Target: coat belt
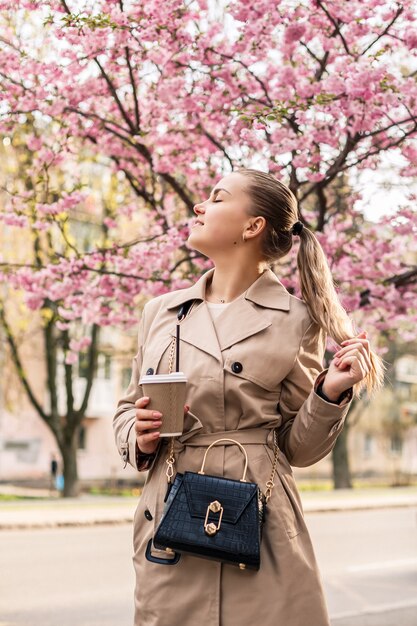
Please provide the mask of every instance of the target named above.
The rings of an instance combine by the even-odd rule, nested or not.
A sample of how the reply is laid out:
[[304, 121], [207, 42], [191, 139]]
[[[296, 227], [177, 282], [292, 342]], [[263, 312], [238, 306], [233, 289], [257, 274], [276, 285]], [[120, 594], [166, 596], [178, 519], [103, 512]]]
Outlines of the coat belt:
[[[274, 428], [253, 428], [251, 429], [241, 429], [225, 431], [220, 431], [209, 433], [197, 433], [183, 441], [182, 441], [180, 436], [177, 441], [183, 446], [201, 447], [210, 445], [219, 439], [227, 438], [237, 441], [243, 445], [258, 444], [268, 445], [269, 447], [273, 447], [273, 436]], [[219, 446], [226, 446], [233, 445], [233, 442], [222, 442]]]

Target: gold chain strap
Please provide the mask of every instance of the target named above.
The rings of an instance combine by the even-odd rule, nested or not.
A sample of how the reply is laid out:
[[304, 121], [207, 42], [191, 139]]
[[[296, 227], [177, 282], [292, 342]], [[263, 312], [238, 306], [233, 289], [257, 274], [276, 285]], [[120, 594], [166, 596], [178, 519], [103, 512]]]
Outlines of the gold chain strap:
[[[174, 452], [174, 438], [171, 438], [169, 451], [166, 461], [167, 466], [166, 473], [168, 483], [171, 483], [174, 472], [175, 459]], [[176, 343], [176, 337], [173, 337], [170, 350], [169, 358], [169, 362], [168, 369], [170, 375], [173, 368], [175, 351]], [[194, 299], [192, 303], [188, 309], [186, 313], [182, 318], [178, 320], [178, 324], [189, 315], [194, 306], [196, 301]]]
[[[172, 437], [170, 443], [170, 447], [167, 459], [166, 460], [167, 468], [166, 470], [167, 482], [171, 484], [174, 473], [175, 458], [174, 453], [174, 437]], [[175, 336], [172, 341], [171, 346], [169, 357], [169, 374], [171, 374], [173, 366], [176, 341]]]
[[173, 339], [171, 343], [171, 347], [169, 357], [169, 368], [168, 373], [170, 374], [172, 373], [174, 358], [175, 351], [176, 339], [174, 336]]
[[272, 494], [272, 491], [275, 485], [274, 480], [276, 470], [278, 462], [279, 450], [277, 442], [277, 437], [275, 429], [274, 432], [274, 458], [271, 473], [270, 479], [266, 483], [265, 497], [265, 501], [267, 504]]

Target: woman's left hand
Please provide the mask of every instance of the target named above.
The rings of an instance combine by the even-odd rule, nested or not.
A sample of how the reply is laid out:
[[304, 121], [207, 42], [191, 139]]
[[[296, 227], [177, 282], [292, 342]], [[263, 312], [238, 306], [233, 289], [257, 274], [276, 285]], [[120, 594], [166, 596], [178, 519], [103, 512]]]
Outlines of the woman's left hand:
[[348, 389], [366, 377], [371, 368], [370, 351], [370, 345], [368, 340], [366, 331], [362, 331], [360, 334], [341, 343], [341, 347], [335, 354], [324, 379], [322, 388], [325, 395], [332, 399], [337, 399], [341, 393]]

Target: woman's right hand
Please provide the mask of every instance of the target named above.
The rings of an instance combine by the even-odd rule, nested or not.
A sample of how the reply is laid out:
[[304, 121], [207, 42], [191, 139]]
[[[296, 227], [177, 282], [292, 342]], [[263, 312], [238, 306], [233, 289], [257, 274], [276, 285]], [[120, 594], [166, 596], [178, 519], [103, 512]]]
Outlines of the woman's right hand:
[[[162, 423], [162, 416], [161, 412], [145, 409], [149, 402], [149, 397], [144, 396], [135, 402], [136, 412], [136, 420], [135, 427], [137, 443], [140, 452], [147, 454], [152, 454], [156, 451], [159, 444], [160, 432], [158, 430]], [[185, 405], [184, 409], [184, 413], [188, 413], [189, 407]]]

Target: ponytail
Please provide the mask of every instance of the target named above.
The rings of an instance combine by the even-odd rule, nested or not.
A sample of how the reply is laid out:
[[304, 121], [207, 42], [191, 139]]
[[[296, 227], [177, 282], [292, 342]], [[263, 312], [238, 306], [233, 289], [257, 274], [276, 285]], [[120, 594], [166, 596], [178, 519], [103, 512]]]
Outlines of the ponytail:
[[[354, 338], [357, 334], [352, 321], [341, 304], [333, 284], [333, 278], [322, 247], [312, 231], [297, 222], [298, 210], [297, 199], [289, 188], [271, 175], [257, 170], [247, 168], [236, 171], [247, 179], [248, 183], [246, 189], [252, 199], [251, 214], [264, 217], [267, 223], [262, 244], [263, 257], [266, 262], [272, 263], [286, 256], [291, 250], [293, 243], [293, 233], [300, 236], [300, 244], [297, 259], [297, 263], [299, 271], [302, 297], [306, 304], [313, 320], [333, 339], [339, 344], [344, 340]], [[385, 367], [381, 358], [372, 351], [370, 352], [371, 368], [367, 376], [353, 387], [355, 396], [359, 396], [361, 390], [365, 387], [370, 395], [383, 385]]]
[[[343, 340], [354, 338], [357, 334], [352, 321], [341, 304], [335, 289], [331, 272], [324, 252], [319, 242], [313, 232], [304, 226], [299, 234], [300, 242], [297, 258], [297, 266], [299, 271], [301, 294], [307, 306], [312, 319], [339, 345]], [[370, 395], [382, 387], [384, 378], [385, 367], [382, 360], [375, 352], [370, 351], [371, 369], [365, 378], [354, 386], [354, 396], [358, 396], [364, 387]]]

